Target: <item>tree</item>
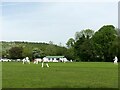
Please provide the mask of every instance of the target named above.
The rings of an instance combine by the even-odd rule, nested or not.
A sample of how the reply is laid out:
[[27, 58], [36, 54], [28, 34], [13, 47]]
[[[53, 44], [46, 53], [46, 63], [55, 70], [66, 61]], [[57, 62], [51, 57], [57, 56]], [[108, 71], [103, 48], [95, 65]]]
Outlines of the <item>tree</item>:
[[94, 31], [90, 29], [86, 29], [79, 32], [76, 32], [75, 35], [75, 41], [76, 41], [74, 45], [74, 54], [77, 60], [82, 61], [88, 61], [92, 60], [92, 59], [94, 55], [93, 56], [93, 52], [92, 49], [93, 51], [93, 46], [91, 42], [91, 39], [94, 34]]
[[115, 40], [116, 36], [116, 31], [114, 26], [112, 25], [108, 25], [101, 27], [94, 35], [92, 38], [94, 44], [95, 50], [97, 56], [95, 57], [99, 56], [100, 59], [102, 59], [102, 61], [112, 61], [112, 59], [110, 58], [112, 58], [110, 54], [110, 50], [109, 50], [112, 45], [112, 42]]
[[95, 54], [93, 44], [91, 41], [92, 40], [86, 40], [81, 44], [80, 49], [80, 53], [81, 51], [80, 55], [81, 61], [95, 61], [96, 60], [94, 56], [95, 56]]
[[40, 50], [38, 48], [34, 48], [32, 52], [32, 55], [33, 59], [38, 58], [40, 58]]
[[22, 54], [23, 58], [28, 57], [29, 57], [30, 61], [32, 58], [32, 52], [33, 48], [31, 44], [30, 46], [30, 43], [25, 43], [25, 45], [23, 41], [22, 45], [23, 49], [23, 53]]
[[75, 35], [75, 41], [79, 40], [79, 37], [80, 39], [83, 35], [83, 31], [79, 31], [81, 32], [76, 32]]
[[86, 29], [84, 30], [79, 31], [81, 32], [76, 32], [75, 35], [75, 39], [76, 41], [80, 39], [78, 38], [81, 38], [84, 34], [85, 38], [89, 38], [88, 39], [92, 37], [94, 35], [94, 31], [90, 29]]
[[66, 44], [68, 48], [70, 48], [74, 46], [75, 40], [72, 38], [70, 38], [67, 42]]
[[49, 41], [49, 44], [52, 45], [53, 45], [53, 41]]
[[117, 56], [119, 60], [120, 56], [120, 29], [116, 28], [115, 40], [113, 41], [111, 46], [109, 50], [111, 51], [109, 51], [112, 57], [115, 58], [113, 57]]
[[80, 39], [76, 41], [74, 45], [74, 53], [76, 54], [74, 54], [76, 58], [75, 59], [79, 61], [83, 60], [82, 58], [83, 56], [82, 55], [83, 51], [82, 53], [81, 48], [82, 45], [85, 41], [86, 40], [84, 34], [83, 35], [83, 36], [79, 38]]
[[118, 46], [118, 51], [117, 55], [119, 60], [120, 60], [120, 29], [118, 29], [120, 28], [116, 29], [117, 33], [117, 40], [116, 40], [118, 43], [117, 42]]
[[89, 39], [90, 38], [94, 35], [94, 31], [90, 29], [85, 29], [87, 30], [83, 30], [83, 35], [84, 33], [85, 37]]
[[68, 50], [67, 48], [65, 52], [64, 50], [64, 56], [67, 57], [68, 60], [75, 60], [74, 49], [75, 48], [69, 48]]
[[22, 57], [23, 48], [21, 47], [13, 47], [11, 48], [10, 48], [9, 52], [10, 58], [15, 59], [19, 59], [17, 58], [21, 59]]
[[51, 44], [50, 44], [46, 47], [45, 52], [45, 54], [48, 55], [56, 55], [57, 51], [56, 50], [56, 46], [55, 46]]

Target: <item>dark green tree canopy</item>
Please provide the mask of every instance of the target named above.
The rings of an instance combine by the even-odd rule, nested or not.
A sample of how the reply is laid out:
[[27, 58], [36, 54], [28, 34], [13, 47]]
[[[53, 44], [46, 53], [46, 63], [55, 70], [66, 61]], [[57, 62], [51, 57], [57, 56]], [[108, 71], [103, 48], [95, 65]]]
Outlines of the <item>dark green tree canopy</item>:
[[21, 47], [12, 47], [11, 49], [10, 47], [9, 53], [10, 57], [14, 59], [19, 59], [17, 58], [21, 59], [22, 57], [23, 48]]
[[70, 38], [67, 42], [66, 44], [68, 48], [70, 48], [74, 46], [75, 40], [72, 38]]
[[80, 39], [79, 38], [83, 37], [84, 34], [85, 38], [89, 38], [88, 39], [92, 37], [94, 35], [94, 31], [90, 29], [85, 29], [87, 30], [81, 30], [80, 32], [76, 32], [75, 35], [75, 39], [76, 41]]
[[92, 39], [93, 41], [96, 52], [97, 55], [101, 57], [104, 61], [112, 61], [112, 59], [110, 58], [112, 58], [110, 54], [108, 53], [110, 53], [109, 50], [112, 45], [112, 44], [116, 37], [116, 31], [114, 26], [112, 25], [106, 25], [104, 26], [97, 31], [94, 35]]

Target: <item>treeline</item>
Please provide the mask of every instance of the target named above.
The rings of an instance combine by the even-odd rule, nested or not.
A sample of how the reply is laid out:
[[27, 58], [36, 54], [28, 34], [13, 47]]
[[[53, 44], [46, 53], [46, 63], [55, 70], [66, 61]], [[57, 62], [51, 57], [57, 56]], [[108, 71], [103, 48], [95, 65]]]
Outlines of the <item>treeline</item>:
[[70, 38], [67, 43], [66, 42], [69, 51], [71, 55], [71, 58], [73, 58], [78, 61], [103, 61], [110, 62], [112, 61], [113, 63], [113, 59], [116, 55], [119, 59], [120, 57], [120, 30], [116, 28], [112, 25], [106, 25], [102, 27], [97, 31], [95, 33], [94, 31], [89, 29], [83, 30], [79, 32], [76, 32], [75, 37], [76, 38]]
[[43, 43], [27, 42], [3, 42], [2, 40], [1, 44], [2, 48], [1, 56], [2, 58], [17, 59], [21, 59], [25, 57], [29, 57], [31, 60], [35, 58], [43, 58], [44, 56], [51, 55], [66, 55], [67, 48], [66, 48], [62, 46], [54, 45], [51, 40], [49, 43]]
[[52, 43], [54, 42], [50, 41], [49, 43], [45, 43], [21, 42], [3, 42], [3, 40], [0, 44], [2, 47], [0, 51], [0, 57], [5, 58], [17, 59], [19, 58], [21, 59], [27, 56], [32, 60], [32, 59], [37, 58], [41, 58], [45, 56], [52, 55], [61, 55], [65, 56], [68, 60], [83, 61], [97, 61], [101, 62], [102, 61], [110, 62], [112, 61], [113, 63], [113, 59], [116, 55], [117, 56], [119, 60], [120, 56], [120, 30], [116, 28], [112, 25], [106, 25], [95, 31], [90, 29], [82, 30], [80, 32], [76, 32], [75, 34], [75, 38], [70, 38], [66, 43], [67, 47], [63, 46], [59, 46]]

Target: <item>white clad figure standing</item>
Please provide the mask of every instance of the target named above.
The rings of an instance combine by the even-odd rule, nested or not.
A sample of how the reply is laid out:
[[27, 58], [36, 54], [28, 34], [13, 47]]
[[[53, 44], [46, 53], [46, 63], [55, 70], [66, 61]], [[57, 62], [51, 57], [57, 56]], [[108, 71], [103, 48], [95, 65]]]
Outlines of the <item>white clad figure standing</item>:
[[27, 62], [28, 63], [30, 64], [30, 61], [28, 57], [27, 57], [23, 59], [23, 64]]
[[28, 57], [26, 57], [26, 61], [30, 64], [30, 61]]
[[73, 62], [71, 58], [70, 62]]
[[38, 60], [36, 59], [34, 59], [34, 64], [38, 64]]
[[24, 65], [25, 62], [27, 60], [25, 58], [22, 60]]
[[117, 60], [118, 62], [118, 59], [116, 55], [115, 58], [112, 60], [114, 60], [114, 64], [118, 64]]
[[63, 58], [64, 63], [68, 61], [67, 58]]
[[41, 58], [37, 58], [35, 59], [34, 60], [34, 64], [37, 64], [43, 60]]
[[48, 61], [49, 63], [48, 58], [44, 57], [42, 63], [42, 67], [44, 67], [44, 63], [46, 63], [46, 66], [49, 67], [48, 63]]

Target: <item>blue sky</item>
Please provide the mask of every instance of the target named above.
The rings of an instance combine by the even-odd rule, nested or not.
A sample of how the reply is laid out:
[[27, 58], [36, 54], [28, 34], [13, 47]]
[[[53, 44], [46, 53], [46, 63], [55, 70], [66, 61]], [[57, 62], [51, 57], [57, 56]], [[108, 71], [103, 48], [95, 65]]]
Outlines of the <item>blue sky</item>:
[[53, 41], [53, 43], [57, 44], [62, 43], [62, 45], [66, 45], [65, 44], [69, 38], [73, 37], [74, 39], [75, 32], [85, 29], [92, 29], [96, 31], [101, 27], [104, 25], [108, 25], [111, 24], [115, 26], [116, 28], [118, 25], [118, 3], [116, 2], [103, 2], [99, 3], [95, 2], [90, 3], [80, 2], [3, 2], [0, 6], [1, 9], [2, 7], [2, 40], [7, 41], [22, 41], [41, 42], [46, 42]]

